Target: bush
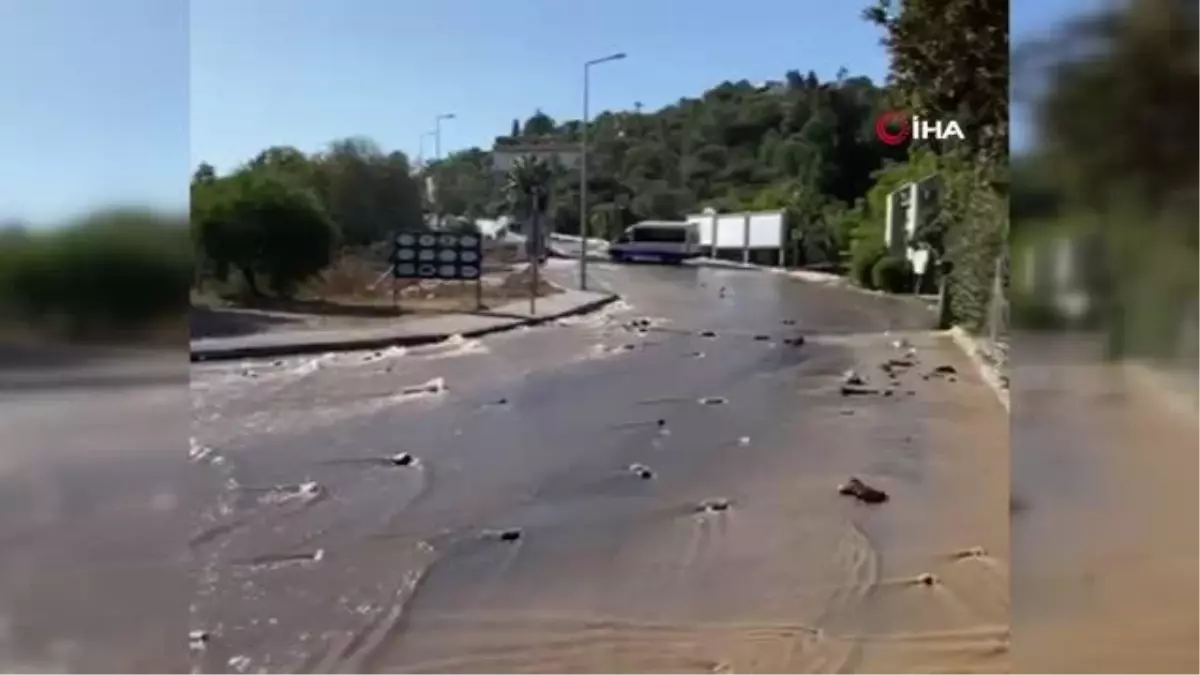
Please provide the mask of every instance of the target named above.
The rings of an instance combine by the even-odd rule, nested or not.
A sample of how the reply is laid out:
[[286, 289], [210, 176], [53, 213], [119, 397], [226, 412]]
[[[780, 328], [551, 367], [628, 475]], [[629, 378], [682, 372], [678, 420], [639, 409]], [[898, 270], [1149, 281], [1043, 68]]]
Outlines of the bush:
[[192, 198], [192, 237], [206, 268], [222, 278], [226, 270], [234, 269], [240, 272], [249, 290], [255, 294], [260, 293], [259, 279], [265, 281], [270, 290], [280, 297], [290, 296], [301, 283], [317, 275], [331, 263], [339, 237], [338, 228], [313, 194], [273, 175], [245, 171], [233, 176], [194, 187]]
[[908, 293], [912, 291], [914, 283], [914, 278], [911, 264], [905, 257], [890, 255], [886, 255], [877, 261], [871, 272], [872, 282], [875, 289], [891, 293]]
[[886, 247], [881, 243], [875, 244], [864, 244], [853, 248], [851, 256], [851, 276], [863, 288], [876, 289], [873, 272], [877, 263], [887, 255]]
[[7, 318], [40, 328], [62, 329], [74, 337], [145, 327], [172, 317], [182, 318], [187, 306], [187, 293], [192, 274], [192, 258], [183, 220], [138, 210], [111, 210], [93, 214], [57, 229], [34, 231], [11, 229], [2, 233], [0, 251], [0, 310]]

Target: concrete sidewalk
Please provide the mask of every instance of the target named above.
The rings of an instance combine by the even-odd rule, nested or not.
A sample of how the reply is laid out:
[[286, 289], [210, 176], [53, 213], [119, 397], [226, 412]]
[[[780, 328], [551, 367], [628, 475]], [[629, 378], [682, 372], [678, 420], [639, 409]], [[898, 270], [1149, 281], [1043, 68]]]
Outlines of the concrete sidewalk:
[[525, 326], [540, 324], [568, 316], [594, 311], [618, 299], [616, 294], [568, 290], [556, 295], [538, 298], [536, 315], [529, 314], [529, 300], [517, 301], [490, 309], [486, 314], [451, 314], [403, 319], [388, 327], [359, 329], [286, 331], [232, 337], [206, 338], [190, 341], [191, 362], [386, 348], [390, 346], [414, 346], [439, 342], [456, 335], [472, 338]]

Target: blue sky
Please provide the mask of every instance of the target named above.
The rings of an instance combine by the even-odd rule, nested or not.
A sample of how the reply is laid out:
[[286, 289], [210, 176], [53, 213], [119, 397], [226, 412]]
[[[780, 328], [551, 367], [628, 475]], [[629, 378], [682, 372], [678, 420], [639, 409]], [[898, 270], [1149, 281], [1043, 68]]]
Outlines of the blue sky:
[[[192, 0], [123, 0], [0, 0], [0, 215], [48, 222], [88, 207], [115, 202], [137, 202], [165, 208], [185, 207], [190, 169], [204, 159], [225, 170], [269, 145], [286, 144], [313, 151], [335, 138], [361, 134], [415, 156], [437, 113], [456, 113], [443, 127], [443, 151], [484, 144], [539, 108], [558, 119], [581, 115], [581, 63], [620, 50], [630, 57], [593, 70], [592, 110], [630, 108], [639, 101], [650, 110], [728, 79], [775, 80], [792, 68], [830, 78], [840, 67], [879, 80], [886, 74], [887, 56], [878, 44], [879, 32], [860, 19], [861, 0], [842, 3], [813, 0], [611, 0], [600, 3], [529, 0]], [[1014, 37], [1029, 33], [1088, 3], [1083, 0], [1014, 0]]]

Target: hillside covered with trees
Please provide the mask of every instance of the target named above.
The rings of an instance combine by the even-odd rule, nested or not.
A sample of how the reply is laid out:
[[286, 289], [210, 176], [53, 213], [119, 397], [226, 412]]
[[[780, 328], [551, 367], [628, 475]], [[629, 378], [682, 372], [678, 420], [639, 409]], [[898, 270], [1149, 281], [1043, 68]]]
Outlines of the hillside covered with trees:
[[[756, 85], [747, 81], [719, 83], [709, 90], [654, 111], [643, 111], [638, 103], [629, 111], [608, 111], [595, 116], [589, 128], [589, 201], [592, 206], [592, 233], [610, 238], [625, 225], [640, 219], [677, 219], [708, 206], [721, 211], [786, 208], [793, 228], [808, 243], [805, 258], [828, 260], [848, 243], [848, 213], [872, 186], [874, 173], [888, 162], [904, 161], [907, 151], [879, 143], [874, 134], [874, 118], [887, 107], [884, 90], [867, 78], [839, 74], [838, 79], [823, 82], [812, 72], [791, 71], [779, 80]], [[502, 177], [493, 171], [489, 149], [471, 147], [427, 167], [437, 186], [435, 209], [446, 213], [494, 217], [507, 212]], [[514, 120], [509, 134], [496, 138], [496, 145], [579, 144], [581, 127], [580, 120], [556, 120], [537, 110], [527, 120]], [[562, 171], [554, 178], [548, 217], [556, 231], [575, 234], [580, 230], [578, 173]]]
[[[631, 101], [631, 110], [601, 112], [589, 123], [589, 232], [610, 238], [639, 219], [677, 219], [710, 206], [719, 211], [784, 209], [790, 229], [788, 264], [849, 263], [859, 283], [878, 288], [887, 195], [905, 183], [937, 174], [942, 184], [936, 217], [919, 225], [918, 237], [956, 265], [951, 303], [955, 319], [980, 329], [992, 315], [1007, 228], [1007, 4], [999, 0], [909, 0], [901, 6], [881, 0], [864, 11], [864, 19], [879, 26], [892, 63], [886, 84], [842, 72], [829, 82], [795, 69], [768, 83], [724, 82], [651, 112]], [[513, 178], [494, 170], [491, 147], [465, 149], [414, 171], [403, 153], [387, 152], [367, 140], [347, 139], [313, 155], [288, 147], [268, 148], [226, 177], [201, 165], [192, 182], [192, 227], [201, 277], [239, 275], [252, 292], [286, 293], [327, 268], [340, 245], [363, 246], [385, 241], [393, 231], [425, 228], [427, 212], [469, 218], [518, 214], [523, 210], [509, 188]], [[890, 147], [877, 139], [873, 125], [884, 110], [903, 110], [929, 118], [953, 118], [965, 126], [967, 139], [942, 148], [935, 140]], [[495, 145], [578, 145], [583, 128], [580, 120], [556, 120], [537, 110], [495, 139]], [[549, 226], [561, 233], [580, 232], [579, 173], [558, 168], [549, 179], [550, 192], [545, 209]], [[908, 265], [902, 257], [885, 261], [892, 269]], [[437, 188], [431, 196], [422, 192], [429, 178]], [[905, 283], [889, 284], [889, 290], [912, 289]], [[883, 275], [903, 282], [906, 273]]]

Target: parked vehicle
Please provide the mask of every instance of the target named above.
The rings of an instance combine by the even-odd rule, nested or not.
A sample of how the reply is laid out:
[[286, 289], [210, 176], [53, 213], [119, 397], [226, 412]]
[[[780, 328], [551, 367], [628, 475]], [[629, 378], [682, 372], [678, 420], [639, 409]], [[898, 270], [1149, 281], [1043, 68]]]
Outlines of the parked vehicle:
[[678, 264], [686, 259], [698, 257], [702, 254], [700, 246], [700, 233], [697, 224], [686, 222], [660, 221], [643, 221], [629, 227], [609, 248], [609, 256], [615, 263], [643, 259], [652, 259], [669, 264]]

